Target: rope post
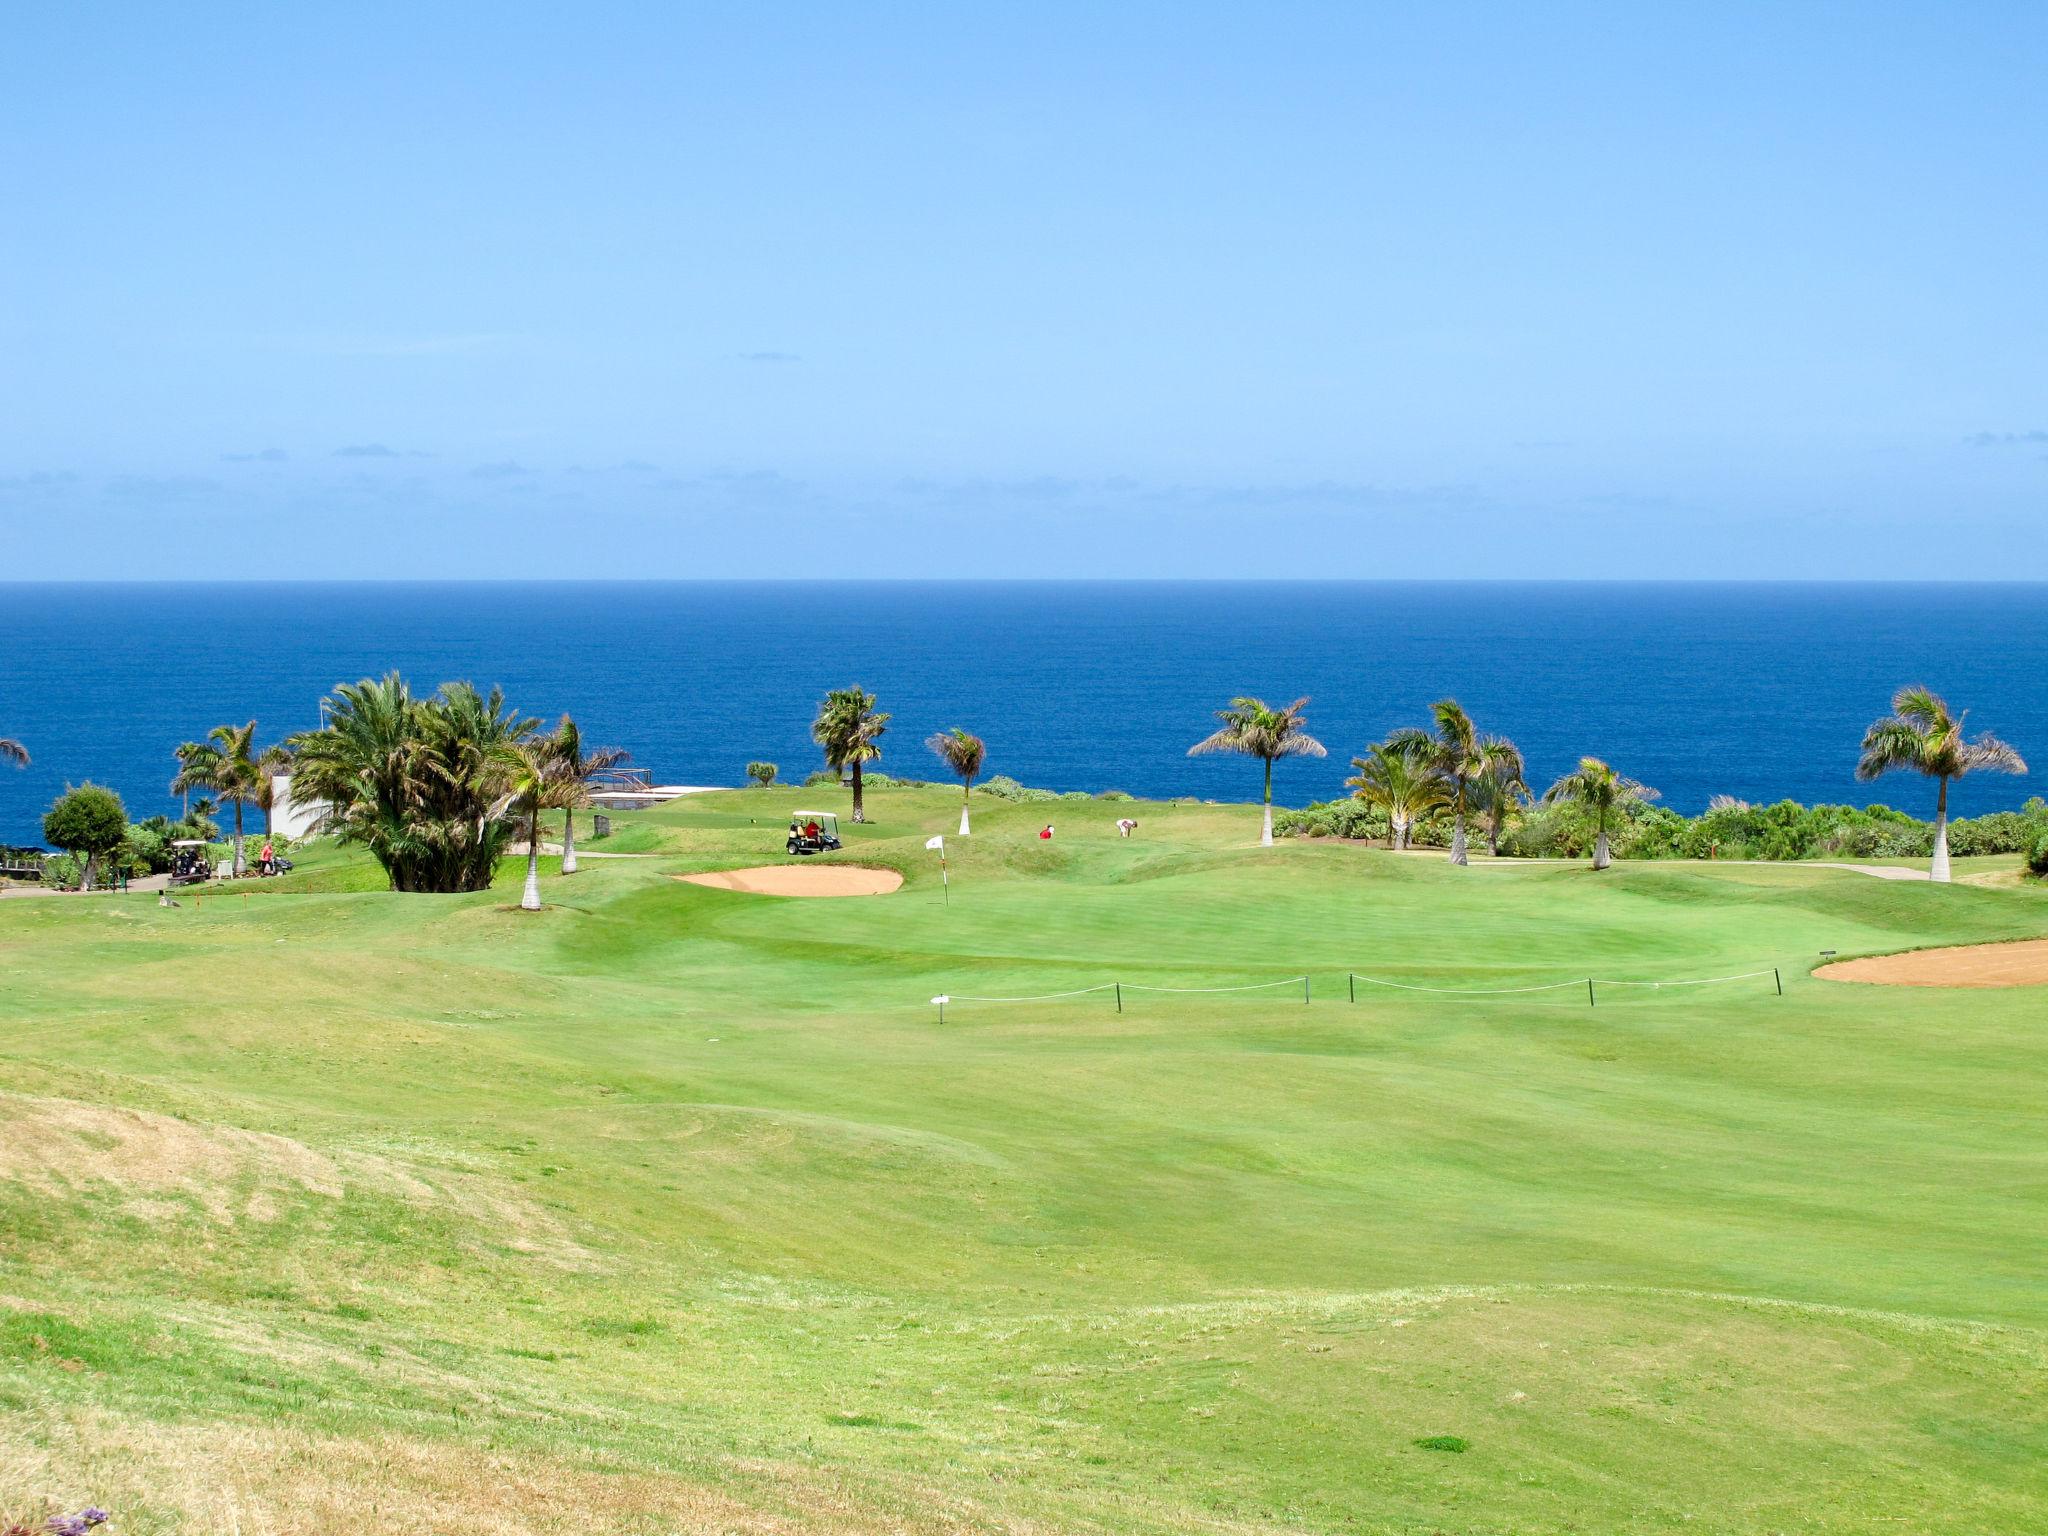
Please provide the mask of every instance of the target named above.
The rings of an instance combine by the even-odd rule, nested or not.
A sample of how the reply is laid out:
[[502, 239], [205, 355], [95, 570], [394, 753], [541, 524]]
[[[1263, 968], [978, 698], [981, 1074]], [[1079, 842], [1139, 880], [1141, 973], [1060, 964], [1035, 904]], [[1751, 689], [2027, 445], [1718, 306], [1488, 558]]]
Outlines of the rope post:
[[1304, 1005], [1307, 1006], [1310, 1001], [1310, 978], [1305, 975], [1303, 979], [1304, 991]]
[[1596, 1006], [1594, 990], [1594, 980], [1588, 977], [1587, 982], [1587, 986], [1589, 1007]]
[[1115, 995], [1116, 1011], [1119, 1015], [1123, 1012], [1121, 1000], [1121, 986], [1119, 982], [1113, 984], [1115, 989]]
[[1776, 984], [1777, 995], [1781, 997], [1784, 995], [1781, 972], [1779, 968], [1774, 965], [1773, 970], [1774, 980]]
[[1355, 1005], [1356, 999], [1356, 974], [1347, 972], [1347, 979], [1349, 994], [1349, 1001]]

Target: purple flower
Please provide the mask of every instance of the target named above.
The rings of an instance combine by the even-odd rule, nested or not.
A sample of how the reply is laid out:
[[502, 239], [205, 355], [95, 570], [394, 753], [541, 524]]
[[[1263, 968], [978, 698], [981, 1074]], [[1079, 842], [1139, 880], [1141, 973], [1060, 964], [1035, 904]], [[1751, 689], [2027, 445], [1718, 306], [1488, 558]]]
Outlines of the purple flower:
[[78, 1518], [88, 1526], [96, 1526], [107, 1522], [110, 1518], [108, 1512], [95, 1506], [89, 1506], [80, 1512]]
[[89, 1528], [87, 1524], [82, 1518], [75, 1516], [54, 1516], [46, 1522], [45, 1529], [53, 1536], [85, 1536]]

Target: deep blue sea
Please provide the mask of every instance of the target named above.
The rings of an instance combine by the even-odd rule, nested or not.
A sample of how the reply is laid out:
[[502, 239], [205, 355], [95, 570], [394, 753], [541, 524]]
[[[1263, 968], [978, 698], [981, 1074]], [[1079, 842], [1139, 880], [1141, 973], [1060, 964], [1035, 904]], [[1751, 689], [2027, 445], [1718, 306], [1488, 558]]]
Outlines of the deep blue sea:
[[0, 730], [33, 752], [29, 770], [0, 769], [0, 842], [37, 842], [41, 812], [65, 783], [94, 779], [119, 789], [135, 817], [171, 809], [172, 746], [220, 722], [259, 719], [262, 741], [318, 724], [318, 699], [335, 683], [398, 669], [423, 690], [452, 678], [499, 685], [529, 714], [575, 713], [590, 740], [624, 746], [662, 782], [739, 784], [749, 758], [772, 759], [794, 780], [819, 764], [807, 727], [826, 688], [860, 682], [893, 714], [881, 769], [911, 777], [941, 776], [922, 739], [956, 723], [987, 738], [989, 771], [1047, 787], [1251, 799], [1259, 787], [1256, 763], [1184, 756], [1231, 694], [1310, 698], [1309, 721], [1331, 756], [1280, 764], [1277, 797], [1292, 805], [1340, 794], [1351, 756], [1446, 693], [1523, 746], [1538, 787], [1592, 752], [1661, 790], [1668, 805], [1695, 812], [1713, 795], [1888, 803], [1930, 814], [1932, 789], [1907, 778], [1864, 787], [1852, 776], [1861, 732], [1899, 684], [1924, 680], [2040, 765], [2033, 776], [1966, 781], [1954, 797], [1961, 814], [2017, 805], [2048, 783], [2048, 586], [2040, 585], [1249, 583], [832, 583], [93, 585], [0, 584]]

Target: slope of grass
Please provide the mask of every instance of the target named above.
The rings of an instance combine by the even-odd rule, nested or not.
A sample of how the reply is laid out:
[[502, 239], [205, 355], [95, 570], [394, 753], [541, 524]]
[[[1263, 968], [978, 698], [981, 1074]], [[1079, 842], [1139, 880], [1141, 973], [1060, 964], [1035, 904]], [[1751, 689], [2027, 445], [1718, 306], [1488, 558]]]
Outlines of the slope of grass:
[[[882, 790], [837, 859], [903, 870], [895, 896], [809, 903], [700, 889], [673, 873], [778, 860], [789, 809], [835, 801], [817, 789], [730, 792], [623, 818], [611, 848], [659, 855], [546, 868], [547, 912], [515, 910], [522, 860], [475, 897], [392, 896], [354, 856], [322, 849], [290, 876], [166, 911], [146, 897], [4, 903], [0, 932], [0, 1516], [100, 1501], [130, 1530], [984, 1530], [1505, 1532], [2027, 1529], [2044, 1522], [2043, 1046], [2041, 993], [1897, 992], [1810, 979], [1822, 949], [1851, 953], [2048, 932], [2048, 903], [2035, 889], [1941, 888], [1800, 867], [1648, 865], [1467, 870], [1335, 844], [1256, 849], [1245, 807], [976, 803], [976, 837], [950, 841], [950, 903], [923, 838], [957, 821], [957, 792]], [[1709, 987], [1466, 996], [1347, 988], [1348, 971], [1435, 988], [1715, 976], [1776, 967], [1780, 975]], [[927, 1001], [1123, 983], [1217, 988], [1307, 975], [1312, 991], [1100, 994], [1020, 1006]]]

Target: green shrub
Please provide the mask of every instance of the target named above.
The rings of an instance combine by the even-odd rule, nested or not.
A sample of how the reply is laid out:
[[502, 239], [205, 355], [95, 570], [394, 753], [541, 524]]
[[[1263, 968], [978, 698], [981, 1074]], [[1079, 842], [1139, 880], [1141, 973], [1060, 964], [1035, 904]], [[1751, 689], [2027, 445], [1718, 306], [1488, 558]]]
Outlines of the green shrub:
[[1275, 808], [1274, 829], [1276, 835], [1308, 837], [1330, 837], [1360, 840], [1386, 837], [1390, 828], [1385, 810], [1349, 798], [1316, 803], [1300, 810]]
[[2048, 831], [2043, 831], [2035, 839], [2026, 852], [2025, 866], [2028, 873], [2034, 877], [2048, 879]]

